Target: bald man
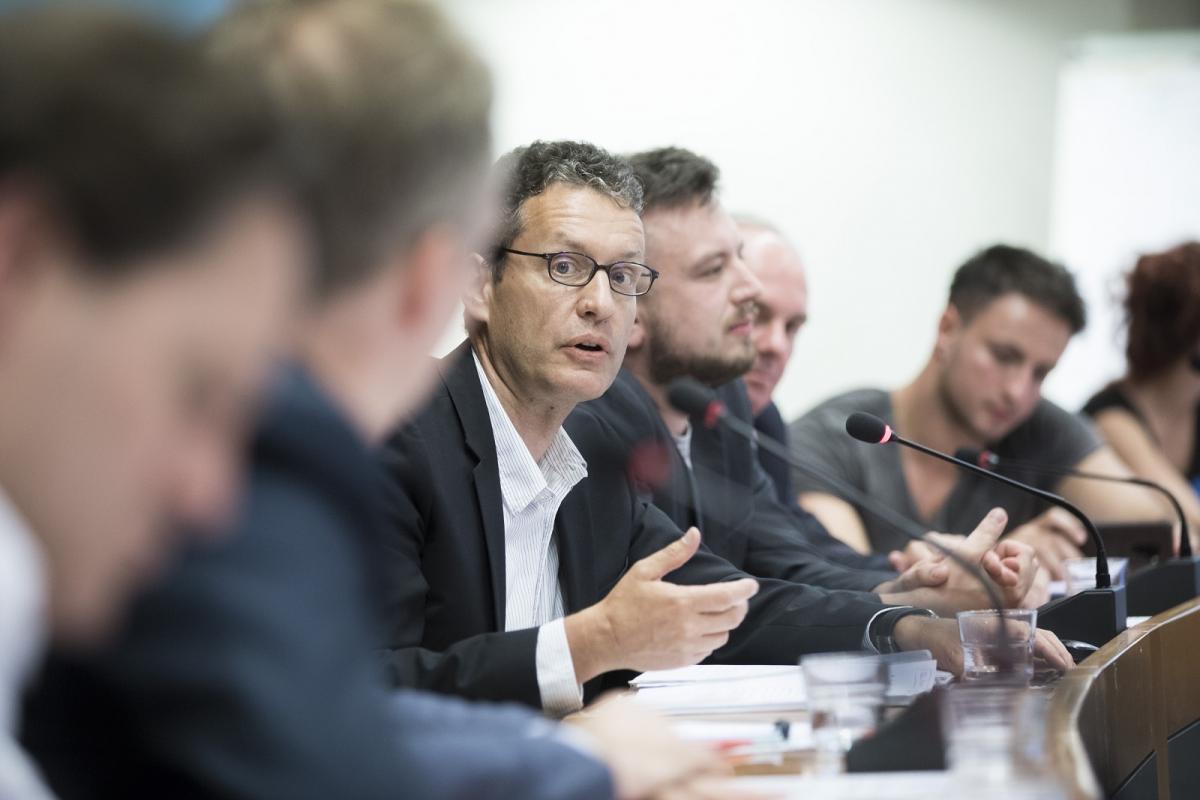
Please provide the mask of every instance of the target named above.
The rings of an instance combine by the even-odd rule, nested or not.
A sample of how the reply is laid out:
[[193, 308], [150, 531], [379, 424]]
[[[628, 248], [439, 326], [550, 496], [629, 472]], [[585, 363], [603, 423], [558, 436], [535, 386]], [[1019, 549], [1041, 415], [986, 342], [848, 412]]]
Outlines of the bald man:
[[[743, 237], [743, 259], [765, 289], [759, 299], [754, 335], [756, 355], [754, 365], [744, 378], [756, 426], [765, 435], [782, 442], [786, 436], [786, 429], [778, 409], [772, 401], [772, 395], [782, 376], [791, 357], [797, 333], [807, 320], [808, 288], [804, 266], [795, 247], [772, 226], [757, 220], [738, 218], [738, 225]], [[789, 466], [777, 457], [760, 451], [759, 456], [764, 468], [776, 484], [781, 502], [790, 502], [794, 497]]]
[[[806, 272], [798, 251], [790, 241], [771, 224], [749, 217], [737, 217], [737, 223], [743, 238], [743, 260], [764, 288], [759, 300], [754, 329], [755, 360], [751, 370], [743, 378], [754, 416], [754, 425], [761, 436], [787, 445], [787, 428], [772, 397], [792, 356], [796, 336], [808, 318], [808, 286]], [[888, 558], [881, 554], [863, 555], [817, 526], [825, 534], [813, 543], [826, 558], [850, 566], [867, 569], [891, 569]], [[780, 502], [807, 517], [797, 504], [790, 466], [782, 459], [760, 448], [757, 452], [760, 463], [775, 484]]]

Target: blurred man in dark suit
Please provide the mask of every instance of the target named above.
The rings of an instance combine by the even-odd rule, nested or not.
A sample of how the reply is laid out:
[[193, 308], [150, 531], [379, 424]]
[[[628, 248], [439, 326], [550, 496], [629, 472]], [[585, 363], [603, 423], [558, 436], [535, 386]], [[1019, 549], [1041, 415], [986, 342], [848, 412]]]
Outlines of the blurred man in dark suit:
[[113, 629], [130, 592], [161, 569], [182, 530], [207, 530], [233, 513], [244, 436], [273, 358], [280, 352], [303, 278], [304, 238], [274, 162], [275, 128], [251, 95], [211, 68], [195, 44], [121, 13], [76, 9], [0, 16], [0, 797], [33, 798], [44, 794], [11, 738], [22, 686], [36, 666], [46, 639], [76, 651], [95, 645]]
[[419, 798], [638, 798], [669, 787], [691, 796], [679, 780], [710, 771], [713, 757], [679, 743], [657, 719], [622, 704], [604, 705], [579, 723], [577, 738], [525, 710], [477, 706], [389, 689], [378, 669], [375, 589], [378, 584], [378, 479], [368, 447], [422, 399], [433, 376], [428, 356], [459, 296], [468, 252], [488, 202], [481, 180], [486, 167], [490, 86], [486, 71], [437, 12], [423, 3], [381, 0], [314, 0], [247, 5], [221, 24], [211, 45], [223, 63], [253, 81], [261, 80], [293, 138], [302, 201], [317, 235], [318, 269], [298, 337], [298, 360], [281, 378], [255, 436], [252, 481], [226, 542], [190, 552], [165, 583], [140, 601], [116, 648], [87, 665], [57, 662], [33, 708], [27, 738], [63, 797]]

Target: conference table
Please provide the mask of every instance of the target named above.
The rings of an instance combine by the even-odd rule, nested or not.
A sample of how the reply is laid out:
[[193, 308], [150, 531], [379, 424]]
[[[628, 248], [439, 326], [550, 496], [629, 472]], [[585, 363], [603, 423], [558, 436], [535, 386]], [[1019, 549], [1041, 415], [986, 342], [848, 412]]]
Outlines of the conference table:
[[[1195, 800], [1200, 798], [1200, 601], [1199, 597], [1130, 627], [1043, 690], [1051, 693], [1045, 720], [1046, 760], [1064, 795], [1071, 800], [1111, 798], [1118, 800]], [[932, 772], [805, 778], [782, 784], [786, 796], [872, 797], [875, 786], [889, 785], [889, 796], [907, 797], [904, 786], [911, 785], [914, 798], [938, 790], [942, 778]], [[800, 775], [813, 771], [814, 758], [801, 751], [768, 764], [750, 764], [736, 768], [739, 776]], [[749, 786], [761, 779], [749, 778]]]

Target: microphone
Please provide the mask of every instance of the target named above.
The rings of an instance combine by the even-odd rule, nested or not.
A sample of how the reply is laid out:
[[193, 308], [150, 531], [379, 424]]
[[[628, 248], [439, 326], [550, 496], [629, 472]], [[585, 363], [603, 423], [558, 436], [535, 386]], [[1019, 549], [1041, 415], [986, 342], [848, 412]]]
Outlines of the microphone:
[[[690, 378], [680, 378], [672, 382], [668, 388], [668, 400], [675, 408], [688, 414], [695, 423], [706, 428], [714, 428], [719, 424], [782, 459], [795, 468], [829, 485], [843, 496], [881, 518], [907, 539], [922, 542], [936, 549], [976, 578], [982, 585], [993, 608], [1002, 610], [1003, 604], [995, 587], [987, 578], [979, 566], [965, 559], [955, 551], [933, 540], [925, 539], [926, 530], [920, 525], [878, 502], [851, 484], [795, 458], [786, 447], [756, 431], [752, 425], [729, 413], [712, 389]], [[1005, 625], [999, 625], [998, 632], [1001, 671], [1008, 673], [1013, 669], [1009, 657], [1008, 634]]]
[[1082, 478], [1083, 479], [1135, 485], [1153, 489], [1167, 498], [1174, 510], [1180, 525], [1181, 533], [1179, 556], [1184, 558], [1193, 556], [1186, 516], [1179, 502], [1167, 488], [1155, 482], [1135, 477], [1120, 477], [1079, 470], [1070, 467], [1048, 466], [1026, 461], [1003, 458], [989, 450], [965, 447], [955, 451], [956, 458], [976, 464], [982, 468], [999, 469], [1006, 468], [1044, 475]]
[[[695, 424], [710, 429], [722, 425], [735, 434], [751, 441], [802, 472], [823, 482], [847, 499], [882, 519], [907, 539], [924, 542], [967, 571], [982, 585], [993, 608], [1000, 610], [1003, 604], [995, 587], [986, 577], [981, 568], [938, 542], [924, 539], [926, 531], [922, 526], [878, 502], [848, 482], [795, 458], [786, 447], [770, 438], [760, 435], [751, 425], [727, 411], [712, 389], [690, 378], [681, 378], [672, 382], [668, 388], [668, 400], [675, 408], [688, 414]], [[874, 735], [856, 742], [846, 756], [847, 771], [854, 772], [923, 768], [945, 769], [945, 743], [940, 722], [943, 690], [936, 688], [932, 692], [918, 698], [899, 716], [881, 726]], [[1014, 674], [1011, 639], [1006, 624], [997, 625], [997, 674], [1006, 677]]]
[[1034, 496], [1065, 509], [1082, 522], [1096, 549], [1096, 588], [1047, 603], [1038, 609], [1039, 625], [1055, 632], [1062, 639], [1078, 640], [1101, 646], [1126, 628], [1127, 611], [1125, 587], [1112, 587], [1107, 562], [1107, 553], [1102, 539], [1094, 524], [1081, 510], [1060, 496], [1041, 490], [900, 436], [878, 417], [862, 412], [854, 412], [846, 421], [846, 432], [857, 440], [870, 444], [897, 443]]
[[1181, 536], [1178, 556], [1145, 566], [1126, 578], [1129, 611], [1135, 615], [1154, 615], [1200, 595], [1200, 559], [1193, 554], [1186, 515], [1177, 499], [1167, 488], [1155, 482], [1135, 477], [1119, 477], [1058, 466], [1051, 466], [1001, 457], [990, 451], [973, 448], [959, 448], [955, 454], [957, 458], [977, 464], [982, 467], [996, 469], [1006, 468], [1023, 470], [1036, 474], [1070, 477], [1140, 486], [1155, 490], [1165, 496], [1171, 504], [1179, 521]]
[[1065, 509], [1080, 520], [1095, 545], [1097, 553], [1096, 584], [1098, 588], [1108, 588], [1111, 584], [1107, 561], [1107, 554], [1100, 536], [1093, 523], [1075, 506], [1059, 496], [989, 471], [975, 464], [944, 453], [899, 436], [883, 420], [864, 412], [855, 412], [846, 419], [846, 432], [855, 439], [870, 444], [881, 444], [895, 442], [941, 460], [1030, 494]]

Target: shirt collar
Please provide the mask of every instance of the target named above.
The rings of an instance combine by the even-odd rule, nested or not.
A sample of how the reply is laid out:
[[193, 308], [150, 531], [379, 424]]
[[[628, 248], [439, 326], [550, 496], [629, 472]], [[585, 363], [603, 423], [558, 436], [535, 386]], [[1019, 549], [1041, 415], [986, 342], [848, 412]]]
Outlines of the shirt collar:
[[564, 495], [587, 475], [587, 463], [561, 425], [540, 463], [535, 461], [502, 405], [473, 348], [472, 354], [484, 395], [495, 441], [503, 502], [511, 513], [520, 513], [546, 491], [556, 496]]
[[30, 527], [0, 487], [0, 732], [11, 730], [16, 714], [16, 699], [36, 662], [44, 642], [46, 623], [46, 581], [42, 551]]

